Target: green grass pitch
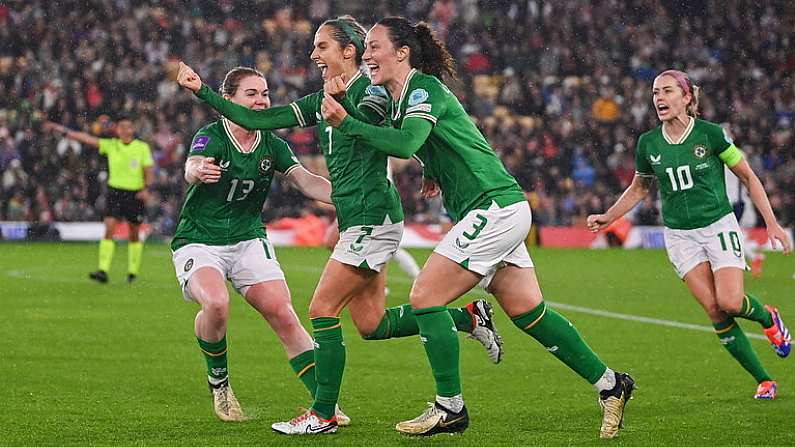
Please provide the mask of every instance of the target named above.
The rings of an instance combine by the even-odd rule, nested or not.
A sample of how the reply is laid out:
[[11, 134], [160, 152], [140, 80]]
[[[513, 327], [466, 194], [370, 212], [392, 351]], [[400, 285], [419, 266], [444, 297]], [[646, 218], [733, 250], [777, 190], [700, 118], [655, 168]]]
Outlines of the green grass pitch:
[[[353, 425], [330, 437], [286, 438], [270, 431], [271, 422], [293, 418], [310, 400], [289, 367], [277, 339], [264, 321], [234, 294], [229, 333], [231, 380], [250, 421], [236, 424], [222, 423], [214, 417], [204, 375], [204, 364], [193, 335], [193, 319], [198, 306], [182, 301], [166, 244], [147, 244], [139, 282], [126, 284], [126, 245], [118, 243], [109, 285], [93, 284], [86, 276], [96, 265], [96, 244], [4, 244], [0, 245], [0, 367], [4, 381], [0, 418], [0, 445], [166, 446], [275, 445], [369, 446], [618, 445], [795, 445], [795, 358], [778, 359], [764, 340], [751, 340], [763, 362], [780, 384], [779, 398], [771, 402], [754, 401], [755, 382], [729, 357], [712, 333], [562, 310], [610, 367], [631, 372], [639, 387], [626, 413], [626, 428], [616, 441], [598, 440], [600, 416], [593, 389], [511, 324], [505, 314], [497, 310], [496, 322], [505, 340], [505, 360], [499, 365], [490, 364], [478, 343], [461, 338], [464, 395], [471, 415], [471, 427], [462, 435], [417, 439], [403, 437], [393, 430], [395, 422], [418, 415], [435, 392], [422, 346], [416, 337], [378, 342], [361, 341], [347, 316], [342, 320], [349, 357], [340, 402], [352, 419]], [[673, 272], [663, 251], [536, 249], [532, 251], [546, 300], [595, 309], [702, 325], [710, 323]], [[795, 326], [795, 258], [771, 254], [760, 279], [746, 278], [748, 290], [779, 306], [786, 321]], [[305, 324], [308, 301], [328, 254], [324, 249], [277, 249], [298, 312]], [[411, 283], [395, 265], [390, 268], [390, 305], [405, 303]], [[758, 325], [743, 321], [747, 333], [762, 334]], [[477, 291], [455, 303], [461, 305], [484, 293]], [[413, 251], [422, 260], [429, 251]]]

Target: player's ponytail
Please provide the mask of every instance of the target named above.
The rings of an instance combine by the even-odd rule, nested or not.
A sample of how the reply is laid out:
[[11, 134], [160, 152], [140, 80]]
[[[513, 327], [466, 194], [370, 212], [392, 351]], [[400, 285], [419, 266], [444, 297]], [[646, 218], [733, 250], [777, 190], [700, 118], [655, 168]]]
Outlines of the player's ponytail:
[[429, 25], [424, 22], [419, 22], [414, 27], [421, 50], [421, 55], [420, 68], [424, 73], [432, 75], [441, 80], [444, 73], [447, 73], [453, 79], [457, 78], [456, 73], [454, 60], [447, 49], [444, 43], [439, 40], [435, 35]]
[[348, 45], [353, 45], [356, 49], [356, 54], [355, 61], [357, 66], [361, 65], [364, 51], [364, 44], [366, 32], [363, 26], [351, 15], [345, 15], [333, 19], [327, 20], [321, 24], [321, 27], [326, 26], [330, 27], [332, 30], [330, 34], [334, 40], [338, 42], [343, 49]]
[[442, 75], [446, 73], [453, 78], [456, 79], [455, 62], [443, 43], [437, 38], [429, 26], [422, 21], [413, 26], [405, 17], [388, 17], [381, 20], [376, 24], [388, 29], [391, 42], [395, 48], [407, 47], [410, 49], [409, 64], [425, 73], [436, 77], [443, 82]]
[[685, 109], [687, 114], [696, 118], [699, 116], [699, 109], [698, 111], [699, 104], [700, 86], [692, 84], [690, 86], [692, 94], [692, 98], [690, 102]]
[[235, 68], [234, 68], [227, 73], [219, 89], [220, 93], [223, 95], [234, 96], [238, 89], [241, 81], [248, 76], [257, 76], [265, 79], [265, 76], [259, 71], [253, 68], [240, 66]]

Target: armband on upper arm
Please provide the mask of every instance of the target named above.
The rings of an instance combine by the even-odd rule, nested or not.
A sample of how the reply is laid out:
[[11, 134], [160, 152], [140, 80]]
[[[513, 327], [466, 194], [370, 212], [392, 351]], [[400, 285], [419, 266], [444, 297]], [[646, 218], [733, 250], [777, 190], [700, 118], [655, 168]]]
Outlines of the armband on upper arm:
[[725, 150], [717, 156], [730, 168], [732, 168], [738, 164], [743, 158], [743, 154], [733, 143]]

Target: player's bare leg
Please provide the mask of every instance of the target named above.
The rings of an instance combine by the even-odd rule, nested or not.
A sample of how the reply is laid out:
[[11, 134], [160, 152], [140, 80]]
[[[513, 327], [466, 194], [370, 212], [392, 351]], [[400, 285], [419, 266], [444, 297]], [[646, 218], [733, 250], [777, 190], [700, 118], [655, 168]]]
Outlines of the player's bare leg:
[[[684, 279], [685, 283], [692, 294], [705, 311], [711, 320], [721, 343], [746, 371], [750, 372], [761, 388], [769, 383], [775, 384], [772, 378], [763, 367], [744, 332], [733, 318], [731, 313], [722, 308], [715, 285], [716, 281], [709, 263], [702, 262], [685, 274]], [[717, 270], [720, 272], [729, 268]], [[732, 307], [728, 303], [726, 307]]]
[[727, 267], [714, 271], [714, 277], [717, 301], [721, 309], [733, 316], [758, 322], [762, 326], [763, 330], [776, 354], [783, 358], [788, 356], [791, 350], [791, 336], [789, 330], [784, 324], [779, 311], [775, 307], [762, 303], [761, 299], [752, 294], [745, 291], [744, 286], [744, 272], [741, 268]]
[[378, 273], [372, 270], [354, 267], [330, 258], [321, 276], [310, 305], [309, 314], [312, 322], [315, 345], [316, 377], [318, 383], [314, 401], [311, 408], [301, 415], [289, 421], [272, 424], [272, 429], [283, 434], [324, 434], [337, 432], [338, 421], [335, 412], [339, 396], [346, 355], [339, 315], [352, 298], [377, 277]]
[[410, 301], [416, 317], [420, 335], [436, 382], [436, 399], [424, 412], [414, 419], [403, 421], [396, 424], [396, 430], [407, 435], [428, 436], [444, 432], [462, 432], [469, 426], [469, 419], [462, 395], [459, 367], [459, 346], [454, 324], [446, 305], [473, 288], [481, 279], [480, 275], [465, 269], [453, 261], [437, 253], [432, 253], [413, 285], [410, 297]]
[[208, 383], [213, 396], [214, 411], [219, 418], [224, 421], [243, 421], [245, 417], [229, 383], [226, 335], [229, 312], [229, 297], [225, 280], [218, 270], [210, 267], [201, 267], [190, 278], [187, 285], [187, 290], [191, 297], [201, 305], [201, 309], [197, 314], [195, 320], [195, 333], [200, 347], [207, 363]]
[[489, 291], [494, 294], [498, 302], [519, 328], [542, 344], [549, 352], [594, 386], [599, 394], [599, 403], [603, 410], [603, 416], [599, 437], [606, 438], [616, 437], [623, 424], [624, 409], [634, 390], [634, 381], [628, 374], [615, 372], [606, 366], [592, 350], [569, 321], [544, 303], [534, 268], [524, 268], [508, 265], [497, 271], [488, 287]]

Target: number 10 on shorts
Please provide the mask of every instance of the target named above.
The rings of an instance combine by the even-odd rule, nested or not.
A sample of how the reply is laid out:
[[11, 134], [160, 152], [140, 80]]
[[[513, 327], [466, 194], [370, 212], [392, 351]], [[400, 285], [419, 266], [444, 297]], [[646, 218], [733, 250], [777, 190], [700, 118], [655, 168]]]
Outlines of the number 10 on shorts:
[[[720, 241], [721, 247], [723, 251], [727, 251], [730, 246], [736, 257], [740, 257], [742, 253], [741, 243], [737, 231], [731, 231], [726, 233], [718, 233], [718, 237]], [[728, 238], [728, 244], [726, 243]]]

